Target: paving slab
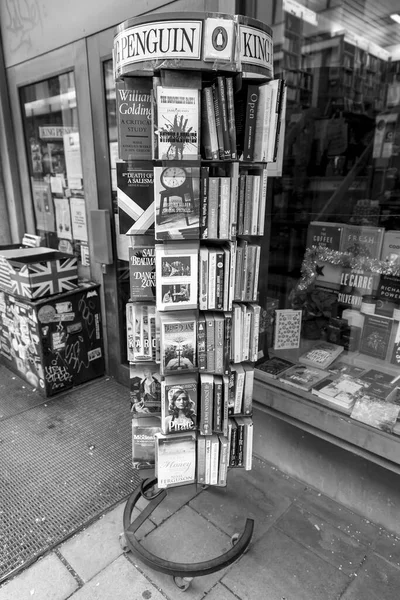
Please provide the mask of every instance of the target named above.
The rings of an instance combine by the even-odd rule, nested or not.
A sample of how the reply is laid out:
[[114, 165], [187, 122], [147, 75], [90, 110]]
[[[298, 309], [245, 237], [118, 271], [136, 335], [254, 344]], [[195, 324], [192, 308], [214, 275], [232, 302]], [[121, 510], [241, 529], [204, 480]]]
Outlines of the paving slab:
[[0, 588], [0, 600], [66, 600], [78, 587], [78, 582], [54, 553], [52, 553], [39, 560], [16, 577], [8, 582]]
[[[125, 503], [122, 503], [84, 530], [70, 539], [59, 547], [60, 553], [84, 582], [89, 581], [95, 575], [115, 560], [122, 552], [121, 546], [119, 542], [119, 535], [123, 530], [123, 514]], [[153, 529], [154, 525], [147, 520], [140, 529], [138, 533], [139, 538]], [[135, 518], [140, 512], [135, 508], [132, 517]]]
[[305, 507], [308, 511], [320, 516], [328, 522], [340, 529], [345, 533], [353, 537], [359, 542], [365, 545], [373, 545], [379, 534], [379, 530], [378, 526], [360, 515], [348, 509], [339, 503], [328, 497], [308, 487], [296, 501], [296, 503]]
[[[165, 520], [186, 504], [198, 494], [202, 491], [202, 487], [195, 484], [187, 485], [174, 487], [167, 490], [167, 495], [153, 512], [150, 517], [150, 520], [157, 525], [161, 524]], [[138, 502], [137, 505], [140, 509], [147, 504], [147, 501], [141, 498]]]
[[382, 557], [396, 566], [400, 568], [400, 539], [395, 535], [390, 533], [385, 530], [381, 530], [374, 547], [374, 551]]
[[218, 583], [203, 597], [207, 600], [238, 600], [237, 596], [233, 595], [231, 591], [226, 588], [223, 584]]
[[337, 600], [349, 584], [350, 579], [347, 575], [302, 546], [282, 532], [273, 527], [259, 540], [248, 551], [220, 581], [235, 595], [243, 600], [280, 600], [284, 598], [290, 600]]
[[165, 600], [165, 597], [123, 556], [120, 556], [112, 563], [97, 575], [81, 589], [71, 596], [70, 600], [141, 600], [145, 599], [158, 600]]
[[301, 506], [293, 505], [277, 522], [275, 526], [292, 538], [313, 551], [319, 556], [334, 566], [342, 570], [349, 575], [352, 575], [359, 567], [364, 560], [368, 551], [368, 547], [360, 544], [356, 539], [346, 534], [320, 517], [307, 511]]
[[400, 582], [400, 569], [373, 554], [367, 559], [362, 568], [358, 571], [358, 575], [351, 583], [345, 594], [344, 593], [340, 600], [392, 600], [399, 598]]
[[[141, 542], [144, 548], [164, 559], [176, 562], [190, 563], [204, 561], [220, 555], [227, 551], [231, 546], [229, 537], [188, 506], [183, 507], [149, 534]], [[179, 590], [174, 583], [172, 577], [148, 567], [135, 555], [128, 553], [127, 557], [136, 566], [159, 588], [172, 600], [180, 598], [187, 600], [200, 600], [219, 580], [226, 573], [228, 569], [221, 570], [209, 575], [194, 578], [188, 590], [184, 592]]]

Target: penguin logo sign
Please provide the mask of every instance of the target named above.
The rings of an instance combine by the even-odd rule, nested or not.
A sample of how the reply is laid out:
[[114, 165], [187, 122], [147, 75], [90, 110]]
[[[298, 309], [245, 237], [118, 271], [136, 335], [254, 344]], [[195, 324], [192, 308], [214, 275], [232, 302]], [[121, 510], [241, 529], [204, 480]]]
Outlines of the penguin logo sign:
[[219, 51], [223, 51], [226, 47], [228, 42], [228, 36], [227, 32], [225, 28], [221, 26], [217, 26], [213, 32], [212, 37], [212, 44], [215, 50]]

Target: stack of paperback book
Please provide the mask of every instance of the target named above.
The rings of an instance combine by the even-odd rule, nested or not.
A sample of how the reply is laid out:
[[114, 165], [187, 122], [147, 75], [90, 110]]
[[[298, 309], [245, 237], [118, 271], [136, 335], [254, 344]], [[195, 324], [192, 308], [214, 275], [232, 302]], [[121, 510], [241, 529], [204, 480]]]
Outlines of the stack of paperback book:
[[161, 70], [151, 76], [127, 77], [117, 84], [117, 104], [119, 156], [117, 167], [119, 231], [130, 238], [129, 257], [130, 297], [126, 307], [127, 355], [130, 364], [133, 462], [137, 469], [154, 468], [160, 488], [197, 482], [207, 485], [226, 486], [229, 467], [251, 469], [253, 436], [252, 403], [255, 363], [259, 353], [260, 308], [257, 304], [261, 247], [256, 237], [264, 234], [267, 185], [266, 162], [276, 160], [284, 85], [279, 80], [254, 84], [242, 83], [241, 76], [216, 73], [211, 77], [195, 71]]

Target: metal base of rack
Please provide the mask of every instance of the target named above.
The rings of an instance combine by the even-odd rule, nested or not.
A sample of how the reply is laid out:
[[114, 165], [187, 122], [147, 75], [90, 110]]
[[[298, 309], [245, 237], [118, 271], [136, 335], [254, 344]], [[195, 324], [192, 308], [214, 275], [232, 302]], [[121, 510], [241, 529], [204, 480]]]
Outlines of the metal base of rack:
[[[160, 489], [152, 493], [147, 493], [157, 485], [157, 478], [143, 480], [140, 487], [134, 491], [128, 499], [124, 510], [123, 519], [124, 532], [120, 536], [121, 546], [124, 552], [130, 551], [139, 557], [145, 564], [153, 569], [170, 575], [179, 589], [184, 591], [188, 589], [193, 578], [211, 574], [228, 566], [237, 560], [248, 548], [252, 537], [254, 526], [254, 520], [247, 519], [242, 533], [235, 533], [231, 538], [232, 547], [225, 553], [212, 559], [195, 563], [186, 563], [174, 562], [163, 559], [150, 552], [141, 545], [135, 534], [140, 527], [167, 495], [166, 489]], [[145, 508], [135, 520], [131, 521], [132, 514], [137, 502], [142, 497], [149, 501]]]

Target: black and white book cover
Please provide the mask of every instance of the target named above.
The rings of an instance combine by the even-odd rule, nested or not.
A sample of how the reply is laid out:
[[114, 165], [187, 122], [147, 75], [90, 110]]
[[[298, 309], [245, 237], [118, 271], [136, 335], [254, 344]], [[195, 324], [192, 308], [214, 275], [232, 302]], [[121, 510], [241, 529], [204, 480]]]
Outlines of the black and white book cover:
[[199, 244], [195, 242], [184, 242], [178, 243], [166, 242], [163, 244], [156, 244], [155, 250], [156, 258], [156, 303], [158, 311], [196, 309], [198, 301], [198, 274], [199, 252]]

